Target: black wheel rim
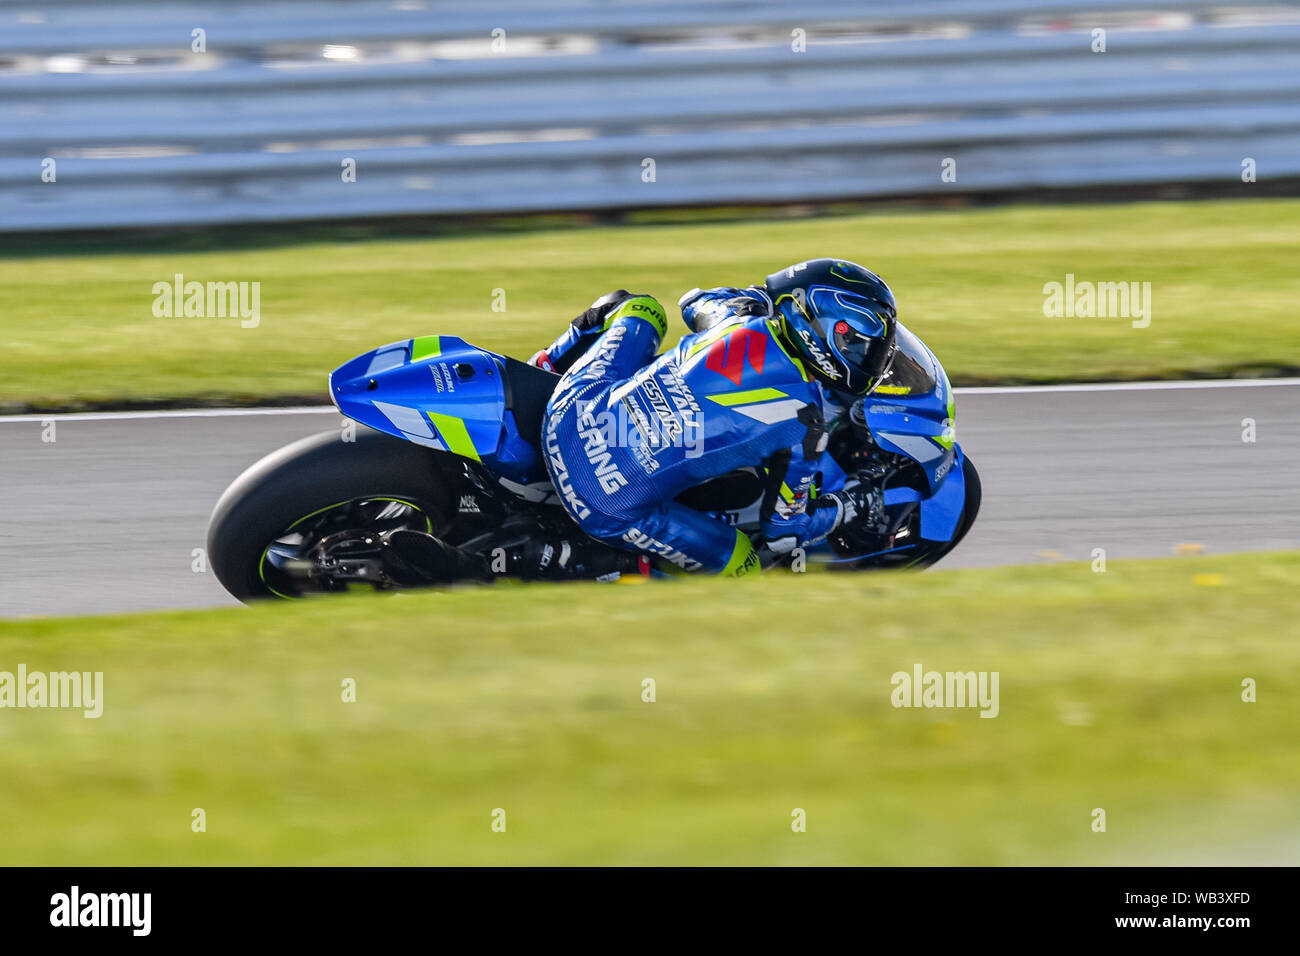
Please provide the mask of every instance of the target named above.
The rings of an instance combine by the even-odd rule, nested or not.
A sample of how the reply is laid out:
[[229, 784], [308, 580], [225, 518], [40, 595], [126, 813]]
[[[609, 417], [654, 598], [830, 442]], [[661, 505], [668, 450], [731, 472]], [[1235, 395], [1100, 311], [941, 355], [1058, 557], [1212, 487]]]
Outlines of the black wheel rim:
[[258, 563], [258, 577], [270, 594], [291, 600], [306, 593], [334, 591], [310, 575], [308, 555], [323, 538], [343, 532], [375, 535], [403, 528], [432, 533], [433, 522], [428, 510], [409, 498], [377, 495], [355, 498], [330, 505], [298, 518], [289, 525], [264, 548]]

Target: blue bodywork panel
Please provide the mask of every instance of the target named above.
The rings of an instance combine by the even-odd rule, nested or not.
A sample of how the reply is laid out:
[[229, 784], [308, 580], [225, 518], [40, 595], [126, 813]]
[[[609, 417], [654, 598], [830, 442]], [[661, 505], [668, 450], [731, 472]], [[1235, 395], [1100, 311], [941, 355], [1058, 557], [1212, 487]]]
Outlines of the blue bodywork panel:
[[894, 368], [900, 373], [863, 401], [863, 415], [873, 437], [882, 449], [909, 457], [920, 465], [930, 492], [926, 497], [911, 488], [892, 488], [885, 491], [886, 506], [919, 500], [921, 538], [947, 542], [956, 531], [966, 502], [961, 450], [954, 437], [955, 400], [948, 379], [935, 355], [902, 325], [898, 329], [900, 352]]
[[[506, 400], [505, 359], [451, 335], [410, 338], [368, 352], [335, 369], [330, 376], [330, 395], [342, 413], [357, 422], [405, 440], [479, 461], [502, 478], [524, 484], [548, 480], [538, 450], [521, 436]], [[928, 495], [908, 487], [888, 488], [883, 495], [887, 507], [919, 502], [921, 538], [936, 541], [949, 541], [959, 526], [965, 503], [963, 456], [952, 429], [955, 405], [950, 385], [938, 360], [922, 342], [899, 325], [900, 348], [893, 375], [861, 404], [865, 421], [880, 448], [914, 459], [924, 471]], [[843, 478], [834, 462], [829, 460], [824, 485], [836, 484]]]
[[389, 344], [345, 363], [330, 374], [330, 395], [343, 414], [367, 426], [417, 444], [454, 453], [481, 462], [491, 470], [511, 480], [524, 483], [546, 477], [537, 450], [520, 436], [512, 414], [507, 410], [502, 358], [451, 335], [422, 337]]

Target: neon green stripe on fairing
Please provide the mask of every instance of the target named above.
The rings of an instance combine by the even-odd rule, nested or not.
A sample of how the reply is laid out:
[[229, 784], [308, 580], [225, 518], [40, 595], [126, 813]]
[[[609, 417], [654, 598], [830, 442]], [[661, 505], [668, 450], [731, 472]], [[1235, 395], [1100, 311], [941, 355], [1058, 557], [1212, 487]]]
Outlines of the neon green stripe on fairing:
[[786, 393], [772, 388], [762, 388], [748, 391], [725, 393], [714, 395], [704, 396], [723, 406], [731, 406], [755, 402], [759, 402], [788, 397]]
[[411, 362], [416, 362], [427, 358], [436, 357], [441, 355], [440, 336], [436, 335], [416, 337], [411, 340]]
[[464, 420], [457, 417], [431, 411], [427, 411], [427, 415], [437, 430], [439, 435], [449, 451], [477, 461], [482, 461], [470, 437]]
[[947, 399], [945, 431], [941, 436], [934, 436], [933, 440], [942, 447], [946, 449], [951, 449], [955, 443], [955, 396], [945, 373], [941, 368], [940, 372]]

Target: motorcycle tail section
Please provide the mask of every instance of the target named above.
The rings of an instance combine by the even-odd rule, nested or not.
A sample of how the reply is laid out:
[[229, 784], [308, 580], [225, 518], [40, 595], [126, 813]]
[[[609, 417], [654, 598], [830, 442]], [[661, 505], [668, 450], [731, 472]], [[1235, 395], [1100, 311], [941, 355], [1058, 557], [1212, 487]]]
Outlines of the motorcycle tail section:
[[334, 370], [329, 379], [331, 397], [344, 415], [372, 428], [421, 445], [483, 463], [494, 471], [516, 481], [527, 481], [543, 469], [536, 449], [521, 437], [508, 404], [504, 359], [450, 335], [430, 335], [396, 342], [357, 357]]

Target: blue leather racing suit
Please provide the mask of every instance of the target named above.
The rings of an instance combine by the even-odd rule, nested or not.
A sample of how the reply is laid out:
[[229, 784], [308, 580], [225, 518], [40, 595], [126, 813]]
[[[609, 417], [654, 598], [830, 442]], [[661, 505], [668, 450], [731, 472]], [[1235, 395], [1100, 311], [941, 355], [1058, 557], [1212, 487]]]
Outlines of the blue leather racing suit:
[[[769, 488], [761, 531], [776, 551], [817, 543], [838, 525], [842, 509], [834, 497], [818, 500], [818, 493], [841, 488], [846, 477], [826, 452], [827, 419], [842, 412], [785, 346], [770, 315], [770, 303], [762, 290], [726, 288], [696, 294], [682, 311], [690, 329], [702, 311], [716, 324], [682, 338], [674, 347], [655, 357], [667, 327], [663, 308], [652, 296], [631, 296], [616, 304], [589, 333], [585, 351], [562, 377], [548, 405], [544, 435], [546, 465], [567, 511], [588, 535], [662, 559], [688, 571], [741, 575], [761, 570], [750, 539], [720, 517], [700, 512], [674, 500], [683, 490], [742, 467], [756, 467]], [[551, 349], [574, 347], [580, 334], [571, 329]]]

